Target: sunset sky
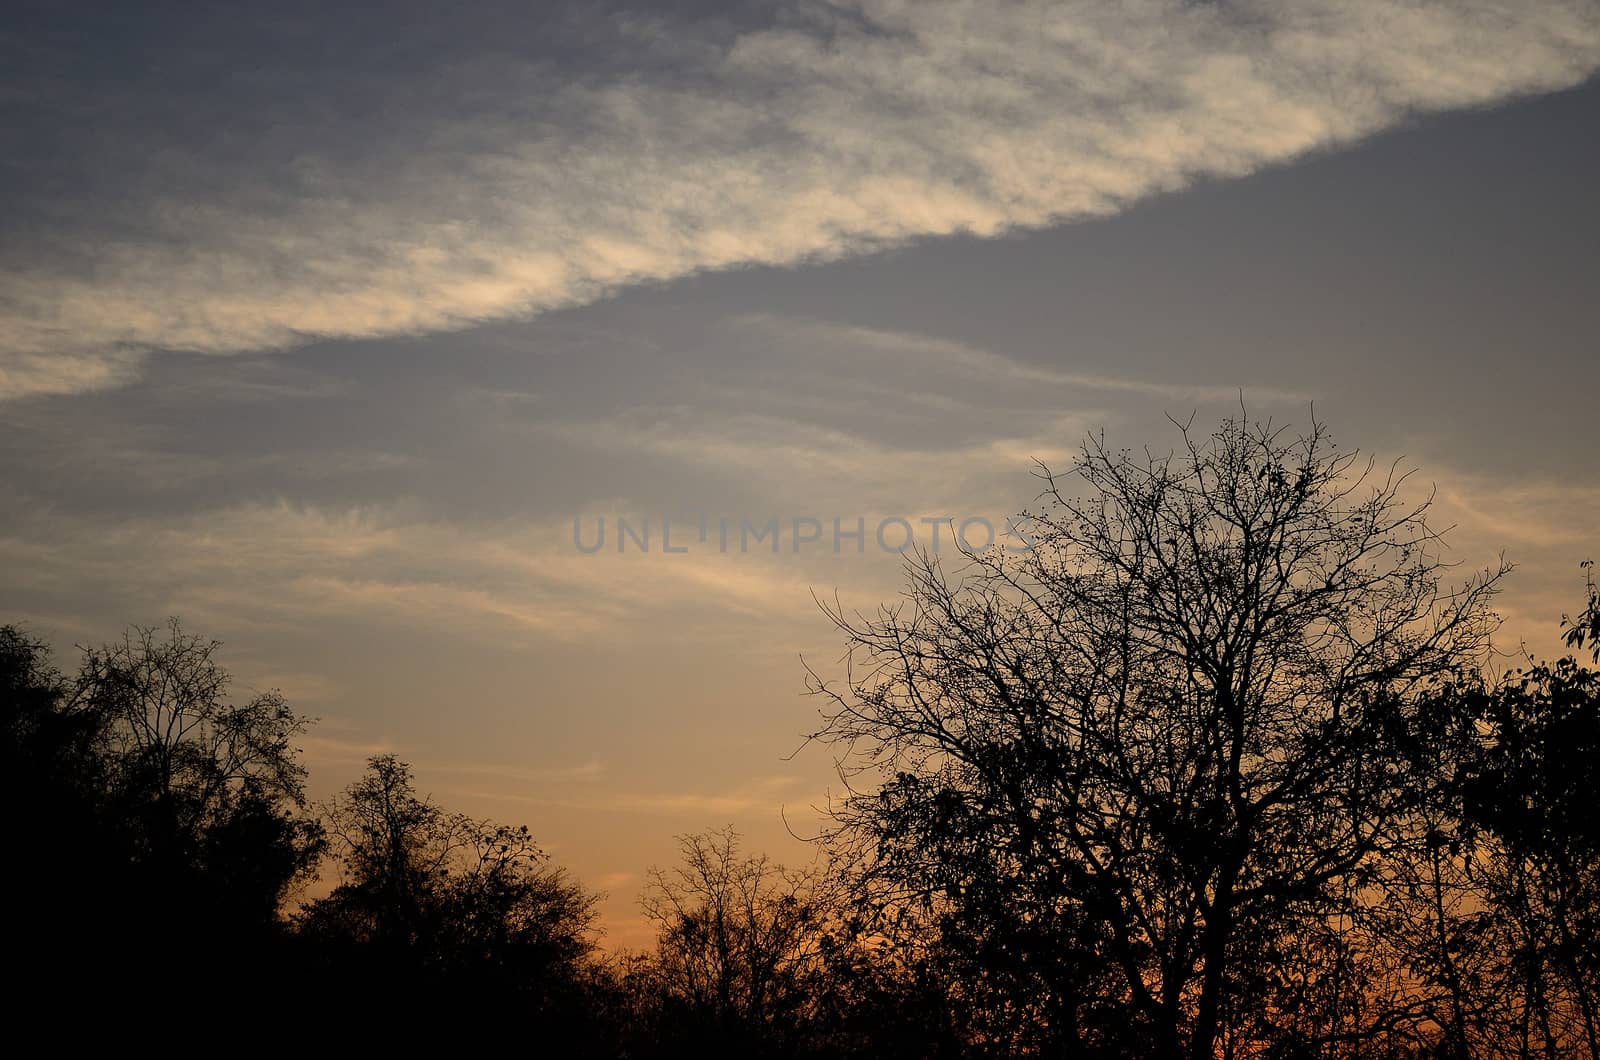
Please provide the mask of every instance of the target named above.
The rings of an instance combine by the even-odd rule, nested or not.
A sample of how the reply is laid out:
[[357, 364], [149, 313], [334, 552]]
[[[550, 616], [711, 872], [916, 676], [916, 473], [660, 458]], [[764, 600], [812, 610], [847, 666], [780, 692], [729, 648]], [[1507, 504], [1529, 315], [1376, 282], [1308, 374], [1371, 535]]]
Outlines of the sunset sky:
[[[1171, 447], [1169, 415], [1207, 428], [1237, 410], [1303, 427], [1314, 410], [1340, 444], [1415, 467], [1409, 496], [1434, 500], [1461, 575], [1508, 557], [1499, 647], [1555, 653], [1560, 615], [1582, 604], [1581, 559], [1600, 556], [1600, 368], [1600, 5], [1593, 0], [1167, 2], [676, 0], [670, 3], [12, 4], [0, 23], [0, 622], [22, 622], [61, 653], [170, 616], [218, 640], [243, 692], [276, 687], [319, 722], [303, 744], [318, 798], [347, 785], [370, 753], [395, 751], [444, 805], [528, 825], [555, 860], [601, 891], [610, 945], [647, 942], [635, 901], [646, 869], [674, 858], [674, 834], [732, 823], [780, 859], [799, 863], [833, 779], [828, 753], [801, 743], [816, 718], [803, 667], [838, 676], [841, 643], [813, 596], [868, 610], [899, 592], [898, 528], [874, 540], [884, 520], [903, 519], [927, 545], [937, 518], [1004, 520], [1036, 498], [1035, 458], [1063, 471], [1088, 430], [1119, 445]], [[617, 518], [650, 523], [650, 550], [616, 549]], [[740, 526], [777, 518], [782, 539], [740, 550]], [[833, 549], [833, 521], [867, 536]], [[792, 547], [796, 519], [821, 538]]]

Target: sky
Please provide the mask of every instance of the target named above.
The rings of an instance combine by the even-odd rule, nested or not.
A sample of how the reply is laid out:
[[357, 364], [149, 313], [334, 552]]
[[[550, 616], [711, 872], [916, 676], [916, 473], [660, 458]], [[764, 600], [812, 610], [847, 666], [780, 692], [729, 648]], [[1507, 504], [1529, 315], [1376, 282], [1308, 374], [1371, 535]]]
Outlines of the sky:
[[[1596, 358], [1600, 351], [1600, 4], [1563, 0], [1036, 3], [1031, 0], [771, 2], [9, 5], [0, 27], [0, 621], [23, 623], [62, 653], [169, 617], [218, 640], [241, 693], [276, 687], [317, 722], [303, 742], [315, 797], [331, 796], [381, 750], [398, 753], [445, 806], [528, 825], [554, 859], [599, 892], [609, 946], [648, 943], [636, 901], [646, 868], [672, 862], [675, 834], [732, 824], [780, 860], [801, 863], [834, 780], [828, 751], [803, 740], [818, 719], [805, 668], [838, 678], [843, 642], [817, 600], [869, 611], [900, 593], [904, 534], [931, 548], [938, 519], [969, 520], [969, 544], [1036, 500], [1035, 459], [1063, 471], [1088, 431], [1131, 447], [1173, 445], [1172, 417], [1209, 427], [1239, 410], [1303, 428], [1314, 414], [1342, 445], [1414, 468], [1408, 495], [1433, 501], [1462, 578], [1504, 556], [1517, 566], [1499, 599], [1501, 648], [1555, 654], [1561, 614], [1581, 606], [1583, 558], [1600, 558]], [[778, 519], [779, 549], [751, 535]]]

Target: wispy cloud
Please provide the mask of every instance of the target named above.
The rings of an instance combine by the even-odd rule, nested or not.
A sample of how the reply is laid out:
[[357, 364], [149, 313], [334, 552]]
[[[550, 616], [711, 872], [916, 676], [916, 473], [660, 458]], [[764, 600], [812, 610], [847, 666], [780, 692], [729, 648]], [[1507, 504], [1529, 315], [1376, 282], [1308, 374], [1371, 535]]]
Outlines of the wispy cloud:
[[373, 756], [396, 752], [396, 746], [388, 740], [364, 739], [350, 734], [340, 735], [336, 732], [330, 732], [326, 719], [319, 719], [315, 728], [300, 737], [296, 742], [310, 764], [324, 766], [335, 765], [348, 766], [361, 764]]
[[744, 783], [721, 789], [663, 791], [604, 790], [585, 797], [538, 794], [510, 795], [500, 792], [472, 792], [481, 797], [599, 812], [688, 818], [709, 821], [757, 813], [777, 813], [788, 798], [791, 802], [797, 793], [811, 794], [805, 778], [789, 775], [758, 777]]
[[[21, 527], [0, 535], [0, 562], [15, 573], [10, 589], [23, 598], [64, 599], [91, 584], [103, 600], [130, 601], [144, 613], [177, 614], [204, 627], [284, 631], [343, 618], [415, 629], [449, 628], [460, 638], [522, 636], [557, 642], [583, 641], [632, 626], [657, 636], [705, 637], [709, 631], [742, 631], [753, 615], [775, 620], [816, 617], [804, 572], [774, 555], [739, 564], [709, 551], [690, 556], [582, 554], [572, 545], [572, 520], [462, 526], [419, 518], [400, 507], [328, 509], [265, 503], [208, 511], [197, 515], [124, 520], [117, 527], [49, 511], [32, 514]], [[38, 621], [54, 626], [53, 615], [41, 614]]]
[[[1237, 401], [1240, 390], [1231, 386], [1151, 380], [1074, 371], [1033, 364], [986, 349], [932, 335], [843, 324], [824, 320], [787, 318], [766, 314], [745, 314], [731, 323], [768, 341], [783, 341], [816, 355], [829, 354], [854, 363], [858, 370], [862, 359], [877, 359], [898, 370], [900, 379], [946, 379], [955, 385], [941, 388], [943, 396], [1024, 386], [1036, 402], [1058, 401], [1064, 396], [1081, 397], [1101, 392], [1134, 394], [1177, 402], [1224, 403]], [[1303, 403], [1310, 399], [1307, 393], [1268, 385], [1249, 388], [1252, 399], [1269, 403]], [[851, 378], [850, 386], [860, 385], [858, 378]]]
[[552, 781], [599, 780], [607, 775], [607, 765], [599, 760], [592, 759], [576, 764], [535, 767], [522, 767], [477, 763], [451, 763], [427, 762], [426, 767], [432, 773], [456, 775], [483, 776], [515, 781]]
[[1460, 531], [1476, 540], [1498, 541], [1511, 548], [1575, 550], [1600, 547], [1596, 534], [1600, 527], [1600, 491], [1593, 484], [1531, 480], [1512, 483], [1458, 470], [1450, 473], [1449, 483], [1440, 488], [1435, 504], [1443, 516], [1459, 524]]
[[[1479, 105], [1575, 85], [1600, 65], [1600, 15], [1591, 0], [1291, 0], [1204, 4], [1167, 0], [1062, 3], [863, 0], [825, 4], [795, 1], [767, 26], [701, 40], [690, 28], [647, 18], [617, 20], [639, 64], [623, 73], [575, 77], [503, 55], [438, 54], [427, 67], [283, 71], [259, 143], [141, 149], [145, 129], [100, 130], [128, 172], [115, 200], [55, 203], [58, 212], [96, 217], [0, 258], [0, 396], [78, 392], [125, 383], [150, 351], [238, 352], [330, 338], [420, 333], [581, 303], [625, 285], [750, 264], [791, 264], [853, 254], [912, 238], [962, 232], [983, 235], [1113, 213], [1135, 201], [1207, 177], [1230, 177], [1384, 130], [1420, 112]], [[217, 121], [214, 101], [167, 95], [152, 109], [174, 123]], [[369, 133], [352, 103], [404, 92], [417, 108], [387, 108], [382, 130]]]

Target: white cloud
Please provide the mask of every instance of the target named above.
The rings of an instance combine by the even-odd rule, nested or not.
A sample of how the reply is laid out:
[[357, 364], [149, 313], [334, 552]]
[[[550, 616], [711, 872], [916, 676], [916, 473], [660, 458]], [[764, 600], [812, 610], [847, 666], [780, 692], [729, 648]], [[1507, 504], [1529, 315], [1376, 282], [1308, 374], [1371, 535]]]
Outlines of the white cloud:
[[[860, 0], [831, 6], [797, 5], [784, 27], [750, 32], [719, 48], [668, 35], [654, 41], [673, 73], [644, 71], [606, 84], [552, 81], [548, 73], [499, 61], [441, 73], [436, 111], [397, 118], [388, 143], [371, 143], [326, 99], [286, 119], [307, 138], [296, 155], [229, 163], [202, 154], [130, 155], [143, 180], [119, 221], [143, 235], [98, 241], [91, 230], [67, 256], [94, 262], [88, 272], [37, 260], [0, 264], [0, 396], [75, 392], [117, 385], [133, 375], [145, 350], [177, 349], [217, 354], [295, 344], [313, 337], [365, 337], [426, 332], [580, 303], [624, 285], [751, 263], [790, 264], [851, 254], [908, 238], [966, 232], [982, 235], [1104, 214], [1203, 176], [1234, 176], [1389, 128], [1418, 112], [1479, 105], [1578, 84], [1600, 64], [1600, 15], [1591, 0], [1262, 0], [1216, 5], [1166, 0], [1066, 3]], [[350, 143], [396, 163], [386, 175], [348, 161]]]

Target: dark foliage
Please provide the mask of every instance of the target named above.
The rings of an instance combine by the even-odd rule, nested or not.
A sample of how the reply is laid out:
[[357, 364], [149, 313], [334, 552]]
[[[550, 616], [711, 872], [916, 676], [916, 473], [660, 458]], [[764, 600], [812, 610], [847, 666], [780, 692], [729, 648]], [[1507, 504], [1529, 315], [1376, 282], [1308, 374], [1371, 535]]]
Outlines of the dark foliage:
[[69, 682], [51, 668], [45, 648], [10, 627], [0, 632], [4, 660], [6, 813], [22, 862], [8, 877], [8, 909], [28, 911], [15, 922], [8, 955], [24, 991], [58, 991], [65, 983], [109, 1010], [128, 1013], [163, 1004], [181, 1004], [196, 1021], [218, 1014], [221, 1001], [265, 987], [283, 948], [279, 906], [292, 887], [313, 869], [320, 845], [320, 827], [301, 813], [303, 776], [289, 742], [304, 725], [275, 694], [260, 695], [240, 705], [227, 701], [227, 676], [211, 660], [217, 645], [188, 636], [174, 623], [164, 632], [134, 628], [117, 644], [85, 651], [80, 672]]
[[591, 1017], [593, 898], [549, 865], [525, 827], [510, 827], [447, 812], [415, 791], [410, 767], [389, 754], [370, 759], [366, 773], [324, 811], [343, 882], [328, 896], [311, 904], [295, 918], [299, 939], [328, 995], [366, 1010], [397, 1006], [408, 1014], [402, 1033], [465, 1033], [484, 1006], [516, 1011], [518, 1033], [562, 1042], [569, 1052], [584, 1052], [598, 1040], [602, 1030]]

